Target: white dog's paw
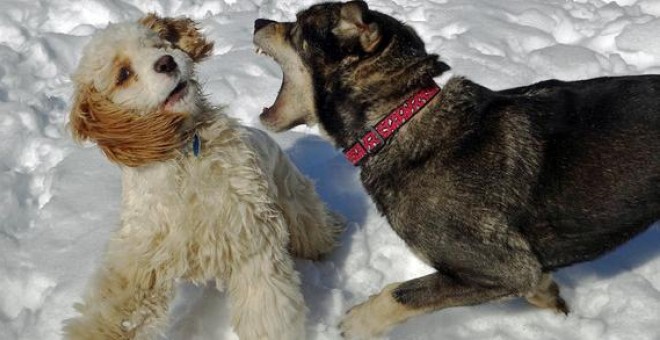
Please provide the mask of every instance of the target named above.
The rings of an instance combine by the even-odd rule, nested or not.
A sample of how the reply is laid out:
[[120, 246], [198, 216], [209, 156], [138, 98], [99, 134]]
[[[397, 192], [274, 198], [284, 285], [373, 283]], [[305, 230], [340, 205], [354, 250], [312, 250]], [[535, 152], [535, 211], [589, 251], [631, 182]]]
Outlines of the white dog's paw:
[[339, 243], [339, 239], [342, 233], [346, 230], [347, 226], [347, 222], [345, 218], [341, 215], [335, 212], [330, 210], [326, 210], [326, 217], [325, 230], [322, 231], [325, 235], [323, 242], [321, 242], [321, 248], [320, 255], [325, 255], [329, 253], [337, 247]]

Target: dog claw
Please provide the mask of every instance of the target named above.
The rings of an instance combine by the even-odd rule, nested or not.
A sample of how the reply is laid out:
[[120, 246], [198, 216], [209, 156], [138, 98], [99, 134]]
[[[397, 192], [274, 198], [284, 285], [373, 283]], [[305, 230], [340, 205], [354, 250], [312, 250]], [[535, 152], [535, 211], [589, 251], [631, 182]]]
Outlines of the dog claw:
[[556, 309], [557, 312], [560, 313], [565, 314], [563, 315], [568, 316], [570, 312], [569, 308], [565, 301], [560, 297], [557, 302]]

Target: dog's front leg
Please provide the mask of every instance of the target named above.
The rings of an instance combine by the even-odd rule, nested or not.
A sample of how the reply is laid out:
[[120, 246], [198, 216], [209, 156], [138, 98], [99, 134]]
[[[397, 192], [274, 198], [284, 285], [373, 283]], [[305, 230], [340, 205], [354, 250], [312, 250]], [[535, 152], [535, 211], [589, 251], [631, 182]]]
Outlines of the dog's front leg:
[[485, 287], [458, 281], [439, 272], [402, 283], [394, 283], [387, 286], [379, 293], [370, 297], [367, 301], [350, 309], [340, 326], [343, 336], [348, 339], [373, 339], [383, 335], [394, 326], [407, 320], [412, 317], [435, 310], [454, 306], [471, 305], [513, 295], [513, 291], [509, 288], [501, 287]]
[[[548, 302], [547, 295], [554, 293], [543, 279], [544, 275], [540, 265], [531, 251], [522, 245], [503, 246], [500, 242], [493, 242], [494, 238], [479, 243], [477, 238], [468, 238], [464, 232], [463, 235], [446, 233], [446, 241], [438, 251], [447, 251], [449, 255], [440, 258], [453, 262], [447, 266], [453, 270], [439, 267], [436, 273], [398, 284], [391, 284], [365, 302], [351, 309], [340, 327], [347, 339], [371, 339], [382, 335], [395, 325], [417, 315], [449, 307], [479, 304], [503, 298], [529, 295], [533, 297], [543, 298]], [[512, 239], [504, 237], [505, 242]], [[451, 254], [457, 255], [451, 258]]]
[[300, 289], [300, 283], [298, 274], [294, 269], [292, 260], [283, 248], [274, 246], [262, 250], [258, 253], [238, 263], [232, 271], [228, 284], [228, 291], [230, 296], [233, 327], [241, 340], [264, 340], [268, 339], [297, 340], [305, 339], [305, 319], [306, 309]]
[[64, 332], [64, 339], [152, 339], [164, 329], [164, 325], [167, 314], [167, 308], [173, 294], [174, 280], [167, 275], [165, 271], [160, 271], [154, 267], [148, 269], [143, 266], [145, 262], [139, 260], [126, 252], [118, 253], [114, 252], [108, 255], [104, 265], [96, 275], [82, 304], [78, 304], [74, 307], [82, 314], [80, 316], [66, 321]]

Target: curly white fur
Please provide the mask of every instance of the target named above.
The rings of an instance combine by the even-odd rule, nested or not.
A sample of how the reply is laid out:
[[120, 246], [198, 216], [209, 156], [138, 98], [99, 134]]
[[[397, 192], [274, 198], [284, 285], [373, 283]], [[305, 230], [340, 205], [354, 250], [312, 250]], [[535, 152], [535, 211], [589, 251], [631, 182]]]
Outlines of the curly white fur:
[[[205, 102], [194, 81], [192, 58], [139, 23], [112, 25], [95, 35], [85, 50], [74, 80], [77, 87], [76, 100], [71, 115], [72, 132], [79, 139], [104, 140], [108, 156], [120, 165], [123, 171], [121, 227], [110, 241], [103, 263], [84, 297], [84, 302], [75, 306], [82, 315], [67, 321], [64, 329], [65, 337], [71, 339], [150, 339], [164, 330], [168, 305], [173, 296], [175, 280], [182, 279], [198, 283], [214, 280], [230, 294], [233, 326], [241, 339], [305, 339], [305, 306], [290, 254], [315, 259], [332, 249], [341, 226], [340, 219], [326, 209], [315, 193], [313, 186], [290, 162], [280, 149], [265, 133], [242, 126]], [[196, 155], [179, 147], [167, 149], [159, 160], [143, 160], [123, 149], [119, 158], [111, 158], [114, 139], [121, 139], [118, 132], [104, 132], [101, 109], [122, 122], [138, 117], [158, 120], [160, 115], [180, 114], [182, 118], [174, 136], [189, 145], [191, 134], [196, 134], [202, 141], [201, 154]], [[153, 66], [165, 55], [171, 55], [177, 65], [175, 72], [159, 73]], [[174, 101], [169, 94], [181, 82], [187, 83], [187, 93]], [[128, 65], [131, 74], [128, 79], [118, 74]], [[98, 100], [109, 101], [103, 105], [96, 105]]]

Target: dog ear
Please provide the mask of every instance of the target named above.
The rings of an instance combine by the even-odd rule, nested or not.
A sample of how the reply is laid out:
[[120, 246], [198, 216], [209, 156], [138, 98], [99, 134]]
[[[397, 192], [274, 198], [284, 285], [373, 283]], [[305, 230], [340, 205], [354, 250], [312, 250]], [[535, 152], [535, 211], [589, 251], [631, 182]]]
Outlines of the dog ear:
[[423, 56], [412, 59], [408, 65], [399, 69], [397, 72], [391, 75], [393, 79], [400, 79], [406, 82], [407, 86], [417, 86], [421, 84], [428, 83], [429, 80], [440, 75], [451, 68], [448, 65], [440, 60], [438, 54], [431, 54]]
[[69, 124], [74, 140], [80, 142], [88, 140], [94, 141], [109, 159], [116, 163], [132, 167], [169, 159], [178, 152], [188, 136], [187, 132], [183, 130], [184, 123], [188, 114], [159, 111], [140, 113], [136, 111], [123, 109], [115, 104], [91, 85], [80, 85], [77, 90], [73, 106], [70, 115]]
[[73, 139], [77, 142], [83, 142], [92, 138], [93, 134], [91, 127], [88, 123], [93, 117], [91, 114], [91, 108], [89, 103], [91, 92], [95, 90], [90, 86], [86, 87], [77, 88], [73, 106], [69, 115], [69, 121], [68, 126], [71, 131]]
[[96, 89], [92, 84], [81, 84], [77, 86], [73, 106], [69, 115], [69, 121], [68, 125], [71, 130], [73, 139], [77, 142], [91, 141], [98, 142], [108, 135], [104, 125], [110, 116], [118, 116], [119, 109]]
[[438, 76], [447, 71], [451, 69], [451, 67], [447, 64], [441, 61], [438, 55], [436, 54], [430, 54], [429, 56], [432, 61], [430, 68], [429, 74], [431, 74], [433, 78], [434, 77]]
[[358, 38], [362, 49], [366, 52], [372, 52], [377, 47], [378, 43], [381, 39], [381, 34], [378, 25], [374, 23], [365, 24], [364, 19], [364, 15], [369, 11], [368, 6], [365, 1], [351, 1], [342, 5], [340, 12], [340, 18], [339, 23], [332, 31], [337, 37], [346, 39], [353, 38]]
[[172, 43], [177, 48], [181, 49], [189, 55], [193, 61], [197, 62], [207, 57], [211, 54], [213, 47], [213, 43], [208, 41], [197, 26], [196, 22], [188, 18], [176, 18], [160, 17], [154, 13], [150, 13], [139, 21], [139, 23], [158, 33], [160, 37]]

